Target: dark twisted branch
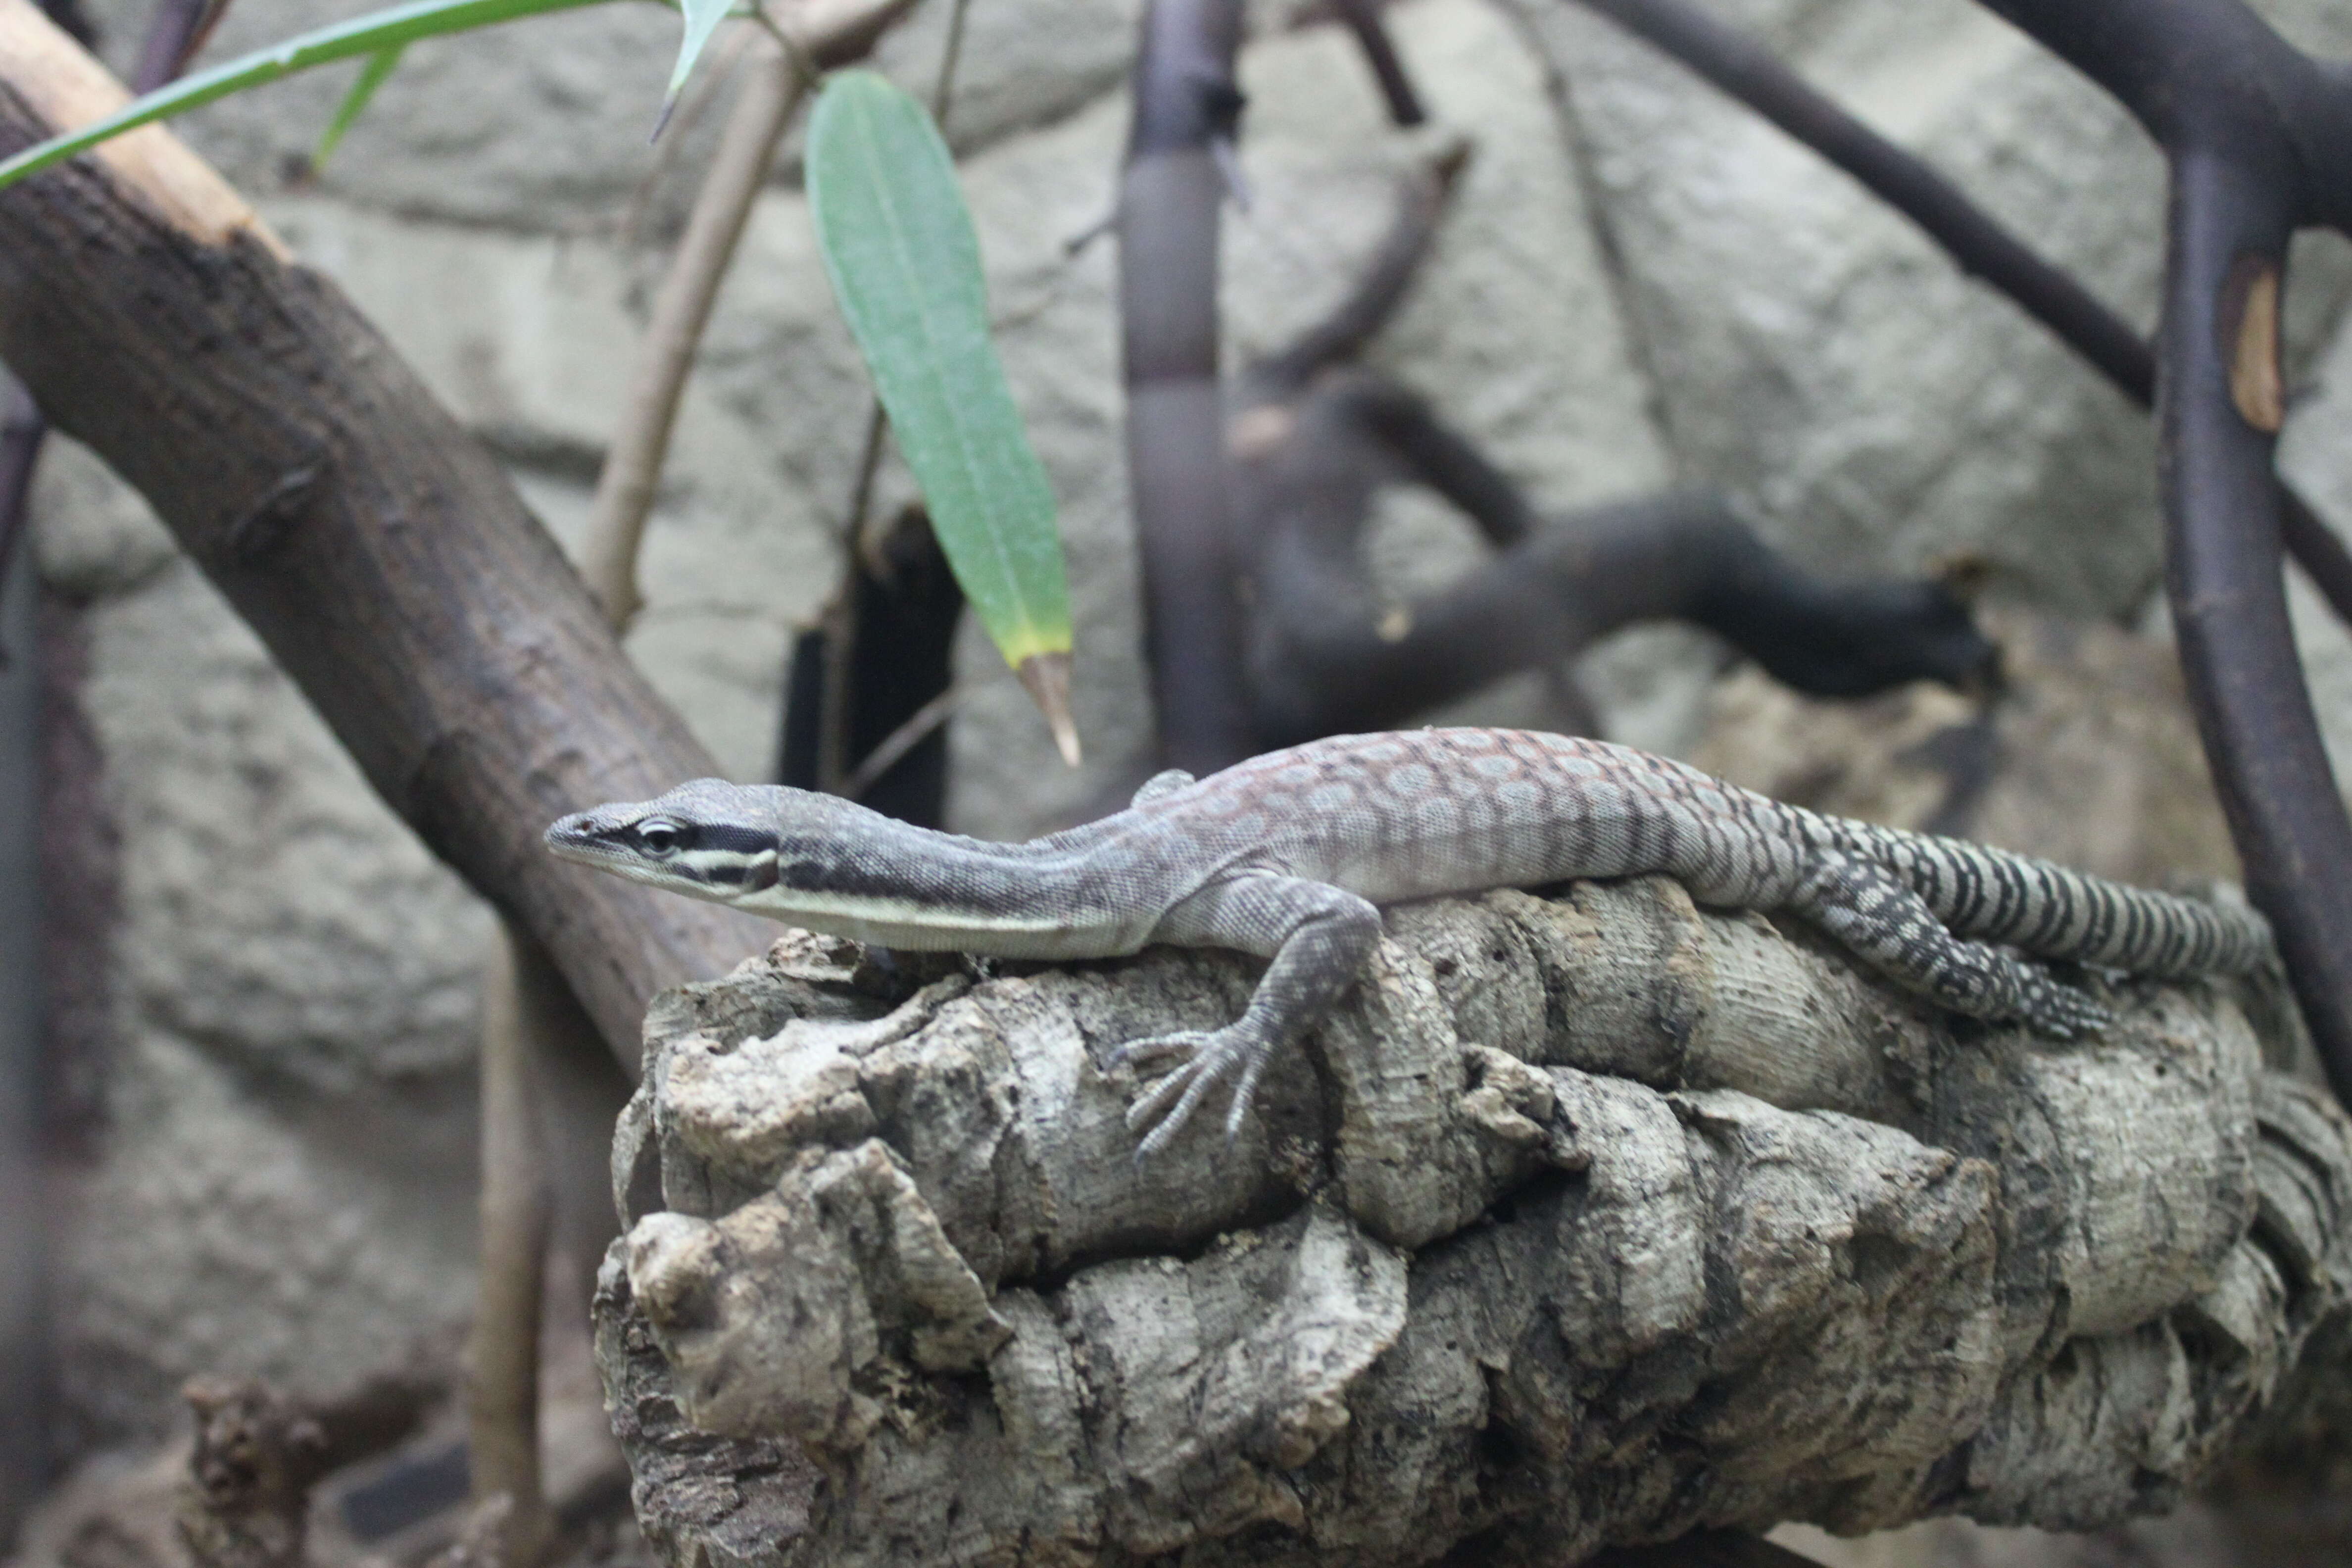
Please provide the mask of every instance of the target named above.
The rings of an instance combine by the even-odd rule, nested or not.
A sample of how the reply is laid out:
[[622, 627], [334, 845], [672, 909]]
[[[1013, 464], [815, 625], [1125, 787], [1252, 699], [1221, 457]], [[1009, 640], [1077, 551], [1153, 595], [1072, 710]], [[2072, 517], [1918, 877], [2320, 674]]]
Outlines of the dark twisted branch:
[[2238, 0], [2108, 0], [2095, 8], [2048, 0], [1995, 0], [1993, 7], [2113, 93], [2165, 148], [2172, 170], [2165, 312], [2158, 347], [2159, 467], [2168, 532], [2168, 589], [2192, 700], [2253, 900], [2275, 924], [2294, 989], [2339, 1097], [2352, 1098], [2352, 826], [2330, 769], [2294, 647], [2281, 580], [2281, 495], [2273, 465], [2284, 408], [2277, 328], [2287, 240], [2297, 225], [2352, 223], [2352, 79], [2298, 53]]
[[2113, 93], [2166, 149], [2174, 168], [2165, 327], [2156, 353], [2085, 291], [1978, 211], [1948, 183], [1814, 92], [1757, 45], [1677, 0], [1582, 0], [1670, 53], [1828, 157], [1918, 224], [1962, 266], [2008, 293], [2143, 405], [2159, 404], [2159, 461], [2169, 540], [2167, 584], [2193, 703], [2252, 898], [2276, 925], [2297, 993], [2338, 1094], [2352, 1098], [2352, 830], [2326, 759], [2293, 640], [2281, 582], [2282, 547], [2292, 552], [2340, 616], [2352, 623], [2352, 555], [2273, 471], [2276, 434], [2284, 415], [2275, 337], [2287, 237], [2299, 223], [2345, 227], [2352, 213], [2352, 81], [2295, 51], [2238, 0], [1986, 0], [1989, 5]]
[[2226, 816], [2246, 867], [2249, 897], [2273, 920], [2297, 994], [2339, 1095], [2352, 1099], [2352, 832], [2324, 749], [2294, 644], [2280, 574], [2280, 505], [2272, 464], [2283, 405], [2276, 380], [2277, 304], [2290, 226], [2290, 185], [2280, 168], [2250, 167], [2219, 150], [2193, 145], [2174, 153], [2160, 405], [2160, 463], [2168, 532], [2168, 585], [2185, 672]]
[[1822, 696], [1861, 696], [1924, 678], [1963, 687], [1990, 675], [1996, 653], [1948, 590], [1926, 581], [1822, 582], [1770, 550], [1712, 493], [1660, 496], [1580, 512], [1541, 529], [1449, 586], [1384, 614], [1349, 591], [1363, 581], [1360, 549], [1334, 536], [1327, 552], [1295, 535], [1270, 560], [1260, 584], [1266, 600], [1286, 606], [1312, 601], [1335, 607], [1354, 597], [1360, 613], [1272, 620], [1255, 665], [1261, 730], [1266, 744], [1288, 743], [1337, 731], [1389, 728], [1513, 673], [1574, 656], [1608, 633], [1641, 622], [1676, 618], [1716, 631], [1789, 686]]
[[[1328, 316], [1241, 377], [1232, 438], [1237, 459], [1236, 503], [1255, 588], [1249, 675], [1255, 743], [1268, 748], [1339, 731], [1390, 727], [1521, 669], [1552, 668], [1610, 632], [1641, 621], [1678, 618], [1713, 629], [1789, 685], [1820, 695], [1858, 696], [1925, 677], [1961, 686], [1990, 677], [1997, 655], [1944, 585], [1922, 581], [1819, 582], [1767, 547], [1716, 495], [1690, 493], [1647, 498], [1548, 520], [1471, 440], [1445, 426], [1417, 394], [1349, 364], [1402, 300], [1433, 235], [1464, 155], [1457, 148], [1404, 184], [1395, 222], [1353, 288]], [[1400, 480], [1424, 486], [1462, 510], [1498, 552], [1440, 591], [1387, 604], [1366, 563], [1362, 538], [1377, 489]]]
[[[1803, 81], [1765, 46], [1682, 0], [1580, 0], [1681, 63], [1833, 163], [1920, 227], [1962, 270], [1983, 279], [2045, 325], [2135, 402], [2152, 409], [2156, 397], [2156, 356], [2148, 342], [2066, 272], [2047, 260], [1972, 203], [1958, 188], [1913, 154], [1877, 133]], [[2352, 625], [2352, 554], [2300, 497], [2288, 490], [2282, 521], [2286, 550], [2316, 585], [2339, 618]]]

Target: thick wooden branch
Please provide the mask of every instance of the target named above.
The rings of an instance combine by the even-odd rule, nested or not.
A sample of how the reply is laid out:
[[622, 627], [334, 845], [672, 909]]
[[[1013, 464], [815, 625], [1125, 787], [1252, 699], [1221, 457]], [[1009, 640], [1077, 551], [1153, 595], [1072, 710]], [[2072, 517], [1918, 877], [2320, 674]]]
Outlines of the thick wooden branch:
[[1189, 1563], [1424, 1563], [1474, 1540], [1479, 1562], [1568, 1563], [1605, 1546], [1804, 1518], [1852, 1531], [1957, 1510], [1990, 1521], [2086, 1529], [2178, 1500], [2292, 1383], [2305, 1341], [2342, 1328], [2352, 1261], [2352, 1124], [2305, 1081], [2264, 1067], [2302, 1048], [2281, 984], [2114, 987], [2122, 1022], [2099, 1042], [2067, 1047], [1952, 1020], [1857, 972], [1803, 931], [1696, 908], [1676, 883], [1654, 879], [1405, 907], [1355, 995], [1260, 1086], [1257, 1111], [1229, 1145], [1213, 1119], [1140, 1166], [1122, 1119], [1139, 1085], [1112, 1057], [1127, 1037], [1228, 1018], [1248, 995], [1253, 965], [1233, 955], [1162, 950], [1083, 971], [884, 973], [851, 944], [793, 935], [761, 964], [656, 1005], [646, 1078], [615, 1139], [615, 1193], [631, 1225], [599, 1280], [599, 1354], [648, 1538], [672, 1564], [1109, 1563], [1180, 1550]]
[[[587, 803], [656, 793], [684, 777], [715, 771], [709, 755], [627, 662], [574, 574], [485, 450], [460, 428], [330, 281], [294, 262], [243, 201], [167, 132], [151, 127], [0, 195], [0, 353], [58, 426], [87, 443], [144, 494], [183, 545], [271, 648], [386, 799], [433, 848], [541, 942], [616, 1052], [630, 1063], [646, 1000], [663, 986], [721, 971], [761, 940], [742, 916], [661, 896], [552, 862], [538, 841], [545, 822]], [[122, 89], [25, 0], [0, 0], [0, 145], [11, 151], [116, 106]]]

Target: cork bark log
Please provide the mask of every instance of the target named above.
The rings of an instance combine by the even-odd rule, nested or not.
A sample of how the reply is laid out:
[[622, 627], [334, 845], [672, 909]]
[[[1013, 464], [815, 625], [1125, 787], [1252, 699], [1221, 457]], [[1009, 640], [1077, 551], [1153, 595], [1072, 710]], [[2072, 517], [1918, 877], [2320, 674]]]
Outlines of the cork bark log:
[[1473, 1549], [1481, 1563], [1570, 1563], [1605, 1545], [1795, 1519], [1854, 1531], [1955, 1510], [1986, 1521], [2090, 1528], [2179, 1499], [2292, 1388], [2305, 1343], [2339, 1343], [2352, 1268], [2352, 1125], [2293, 1068], [2304, 1045], [2279, 984], [2112, 986], [2123, 1022], [2102, 1040], [2066, 1047], [1950, 1018], [1867, 977], [1801, 929], [1696, 908], [1676, 883], [1644, 879], [1404, 907], [1357, 993], [1260, 1090], [1260, 1110], [1228, 1148], [1212, 1118], [1141, 1167], [1121, 1118], [1138, 1086], [1109, 1057], [1127, 1037], [1230, 1016], [1255, 976], [1236, 955], [1163, 950], [1078, 970], [881, 967], [851, 944], [794, 934], [726, 982], [672, 993], [650, 1018], [648, 1072], [617, 1134], [614, 1179], [626, 1226], [599, 1282], [599, 1355], [648, 1538], [675, 1564], [1113, 1563], [1182, 1549], [1186, 1563], [1415, 1563]]
[[[627, 660], [578, 578], [486, 450], [455, 422], [331, 281], [295, 262], [237, 194], [166, 131], [151, 126], [0, 194], [0, 353], [54, 425], [90, 447], [144, 495], [184, 547], [268, 645], [393, 807], [444, 858], [541, 942], [623, 1062], [633, 1065], [645, 1002], [662, 986], [722, 971], [765, 939], [755, 921], [554, 863], [538, 836], [556, 816], [604, 799], [642, 797], [716, 766]], [[26, 0], [0, 0], [0, 151], [11, 152], [119, 106], [123, 89]]]

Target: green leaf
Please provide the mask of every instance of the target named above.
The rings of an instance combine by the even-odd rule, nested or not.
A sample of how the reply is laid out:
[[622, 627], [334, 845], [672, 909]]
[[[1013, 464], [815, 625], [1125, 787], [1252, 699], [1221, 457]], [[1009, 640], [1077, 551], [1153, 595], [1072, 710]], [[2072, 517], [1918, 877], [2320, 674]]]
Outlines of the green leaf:
[[658, 136], [693, 68], [720, 23], [731, 13], [735, 0], [676, 0], [686, 25], [678, 55], [654, 133]]
[[88, 126], [37, 144], [0, 163], [1, 188], [123, 132], [310, 68], [360, 56], [376, 56], [417, 39], [471, 29], [524, 16], [600, 4], [604, 0], [414, 0], [410, 3], [318, 29], [194, 75], [139, 99]]
[[[917, 100], [871, 71], [843, 71], [829, 78], [814, 110], [807, 138], [806, 182], [826, 269], [908, 463], [924, 493], [935, 531], [965, 595], [1005, 658], [1039, 694], [1069, 755], [1076, 741], [1044, 693], [1066, 688], [1071, 634], [1064, 566], [1050, 484], [1030, 443], [992, 343], [979, 247], [947, 147]], [[1038, 679], [1051, 667], [1063, 671], [1059, 680]]]
[[396, 68], [406, 46], [403, 44], [391, 46], [370, 57], [336, 111], [311, 157], [312, 173], [323, 168], [341, 139], [364, 110], [376, 91]]

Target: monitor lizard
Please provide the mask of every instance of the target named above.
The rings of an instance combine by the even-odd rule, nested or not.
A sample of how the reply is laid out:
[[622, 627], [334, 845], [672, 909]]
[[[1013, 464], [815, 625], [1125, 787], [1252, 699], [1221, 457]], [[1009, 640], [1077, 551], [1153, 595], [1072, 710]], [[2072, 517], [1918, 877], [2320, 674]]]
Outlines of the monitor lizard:
[[1738, 787], [1673, 761], [1607, 742], [1517, 730], [1433, 729], [1325, 738], [1245, 761], [1202, 780], [1174, 771], [1152, 778], [1118, 815], [1025, 843], [992, 843], [909, 826], [837, 797], [783, 787], [694, 780], [650, 802], [607, 805], [562, 818], [545, 835], [555, 854], [640, 881], [823, 931], [894, 947], [1042, 959], [1119, 957], [1156, 942], [1237, 949], [1272, 961], [1240, 1018], [1218, 1029], [1178, 1031], [1125, 1043], [1116, 1060], [1176, 1064], [1129, 1109], [1142, 1158], [1168, 1144], [1217, 1083], [1233, 1082], [1226, 1133], [1239, 1128], [1270, 1055], [1312, 1026], [1360, 976], [1382, 930], [1378, 905], [1440, 895], [1655, 872], [1677, 878], [1698, 903], [1801, 917], [1889, 979], [1961, 1015], [2022, 1024], [2062, 1040], [2101, 1030], [2111, 1016], [2098, 1000], [2008, 952], [2161, 977], [2247, 972], [2269, 953], [2269, 928], [2252, 910], [2126, 887], [2014, 853], [1816, 814]]

